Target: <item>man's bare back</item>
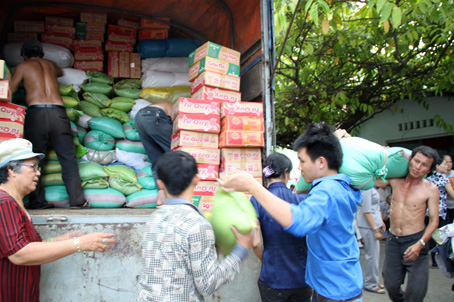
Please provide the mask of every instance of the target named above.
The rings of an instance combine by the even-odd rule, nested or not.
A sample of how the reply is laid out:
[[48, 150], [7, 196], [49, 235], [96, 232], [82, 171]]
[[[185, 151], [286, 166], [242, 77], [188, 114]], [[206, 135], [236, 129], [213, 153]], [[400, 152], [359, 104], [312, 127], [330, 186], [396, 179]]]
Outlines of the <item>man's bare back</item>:
[[21, 82], [23, 81], [26, 92], [26, 102], [28, 106], [42, 104], [46, 104], [63, 105], [59, 90], [59, 86], [57, 81], [57, 77], [62, 76], [62, 70], [53, 62], [49, 60], [36, 57], [28, 58], [24, 57], [25, 61], [18, 64], [13, 75], [11, 83], [12, 92], [14, 93], [18, 88]]
[[172, 117], [173, 109], [174, 104], [170, 102], [158, 102], [160, 103], [155, 103], [148, 106], [151, 107], [156, 107], [161, 109], [165, 111], [166, 115]]

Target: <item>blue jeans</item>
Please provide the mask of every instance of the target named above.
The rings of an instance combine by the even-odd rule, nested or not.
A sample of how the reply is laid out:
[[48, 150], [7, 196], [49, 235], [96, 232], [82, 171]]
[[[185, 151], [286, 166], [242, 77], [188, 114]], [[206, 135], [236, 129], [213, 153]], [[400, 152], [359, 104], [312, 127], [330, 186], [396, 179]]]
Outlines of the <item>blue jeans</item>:
[[303, 288], [289, 289], [275, 289], [270, 287], [266, 284], [260, 280], [258, 280], [258, 285], [262, 302], [310, 302], [311, 297], [312, 293], [312, 289], [309, 285]]

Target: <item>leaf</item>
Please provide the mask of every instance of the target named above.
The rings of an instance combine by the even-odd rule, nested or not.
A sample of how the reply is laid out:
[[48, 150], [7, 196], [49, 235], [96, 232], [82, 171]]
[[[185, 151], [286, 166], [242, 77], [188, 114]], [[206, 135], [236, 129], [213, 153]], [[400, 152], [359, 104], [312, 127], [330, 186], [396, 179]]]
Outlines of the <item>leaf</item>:
[[304, 51], [309, 55], [313, 54], [314, 50], [314, 48], [312, 44], [308, 43], [307, 43], [305, 48]]
[[321, 0], [319, 0], [317, 1], [320, 6], [321, 6], [324, 11], [326, 15], [330, 15], [331, 13], [331, 11], [328, 5], [325, 1]]
[[337, 65], [339, 61], [339, 57], [336, 57], [334, 61], [334, 65]]
[[288, 126], [289, 122], [289, 118], [287, 115], [284, 120], [285, 127], [286, 126]]
[[329, 32], [329, 21], [327, 19], [323, 19], [322, 24], [322, 31], [325, 35], [326, 34]]
[[376, 5], [377, 9], [377, 12], [380, 13], [380, 11], [381, 11], [383, 7], [386, 2], [386, 0], [378, 0], [377, 3], [377, 7]]
[[393, 6], [393, 5], [387, 2], [384, 6], [381, 12], [381, 17], [379, 22], [382, 23], [384, 23], [384, 21], [389, 19]]
[[384, 27], [385, 34], [386, 33], [390, 32], [389, 31], [390, 26], [389, 21], [390, 20], [386, 20], [383, 25]]
[[309, 0], [306, 4], [305, 9], [304, 8], [305, 13], [307, 13], [313, 2], [313, 0]]
[[392, 10], [392, 14], [391, 16], [393, 28], [395, 29], [400, 26], [402, 17], [401, 13], [401, 9], [399, 7], [395, 6], [394, 6]]
[[310, 14], [309, 14], [311, 19], [314, 23], [315, 24], [318, 26], [318, 7], [319, 7], [317, 3], [314, 3], [311, 8], [310, 10]]

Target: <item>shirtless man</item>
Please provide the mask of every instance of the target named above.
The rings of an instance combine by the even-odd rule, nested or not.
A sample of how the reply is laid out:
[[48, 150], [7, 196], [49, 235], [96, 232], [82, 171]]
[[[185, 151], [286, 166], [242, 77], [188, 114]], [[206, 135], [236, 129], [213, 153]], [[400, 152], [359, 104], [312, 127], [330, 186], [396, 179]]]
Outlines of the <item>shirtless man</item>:
[[[377, 180], [376, 186], [384, 187], [389, 183], [393, 190], [391, 206], [389, 237], [387, 237], [386, 252], [383, 274], [385, 286], [392, 301], [423, 301], [427, 291], [428, 281], [428, 248], [426, 244], [438, 225], [439, 201], [439, 193], [437, 187], [423, 177], [434, 169], [439, 157], [437, 151], [427, 146], [419, 146], [413, 150], [409, 164], [409, 172], [405, 178], [391, 179], [386, 183]], [[425, 215], [427, 208], [429, 212], [429, 223], [426, 228], [424, 223]], [[407, 286], [405, 292], [400, 289], [408, 272]]]
[[[72, 133], [64, 105], [60, 95], [57, 77], [62, 76], [62, 70], [53, 62], [43, 58], [44, 54], [41, 43], [32, 39], [24, 42], [21, 49], [21, 54], [25, 60], [17, 65], [11, 81], [11, 89], [13, 93], [18, 90], [19, 84], [23, 81], [26, 92], [26, 101], [28, 108], [25, 119], [24, 138], [32, 142], [35, 153], [46, 153], [49, 139], [57, 155], [62, 168], [62, 177], [68, 193], [70, 207], [75, 208], [89, 207], [85, 201], [80, 179]], [[45, 194], [40, 177], [36, 190], [29, 195], [29, 209], [40, 209], [53, 207], [45, 201]], [[45, 161], [41, 160], [39, 166], [43, 167]]]
[[[170, 151], [171, 138], [173, 127], [172, 119], [173, 103], [169, 102], [158, 102], [160, 103], [155, 103], [143, 108], [138, 111], [135, 117], [135, 127], [139, 134], [140, 138], [150, 160], [154, 166], [162, 154]], [[165, 197], [163, 190], [159, 190], [158, 195], [157, 204], [160, 205], [164, 203]]]

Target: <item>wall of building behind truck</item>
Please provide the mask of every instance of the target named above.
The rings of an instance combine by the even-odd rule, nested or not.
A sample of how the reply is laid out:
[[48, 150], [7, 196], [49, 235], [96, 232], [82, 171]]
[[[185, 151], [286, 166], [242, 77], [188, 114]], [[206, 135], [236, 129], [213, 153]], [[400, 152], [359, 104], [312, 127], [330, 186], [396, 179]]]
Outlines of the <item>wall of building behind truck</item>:
[[[85, 233], [100, 232], [114, 233], [116, 242], [113, 249], [103, 253], [87, 252], [77, 253], [48, 264], [42, 265], [40, 291], [41, 289], [40, 300], [48, 302], [73, 301], [119, 301], [123, 302], [136, 301], [137, 297], [137, 281], [142, 268], [141, 245], [141, 239], [146, 223], [154, 209], [107, 209], [93, 209], [89, 211], [79, 210], [73, 210], [74, 214], [67, 215], [57, 210], [44, 210], [32, 212], [32, 218], [36, 228], [43, 238], [59, 235], [65, 232], [80, 231]], [[232, 283], [225, 285], [218, 291], [206, 298], [206, 302], [236, 302], [241, 301], [256, 302], [260, 301], [257, 282], [260, 271], [260, 263], [251, 249], [248, 259], [241, 264], [241, 272]]]

